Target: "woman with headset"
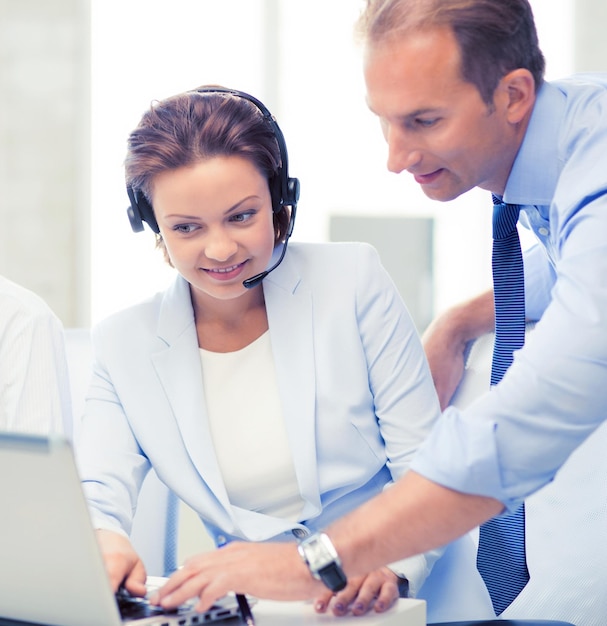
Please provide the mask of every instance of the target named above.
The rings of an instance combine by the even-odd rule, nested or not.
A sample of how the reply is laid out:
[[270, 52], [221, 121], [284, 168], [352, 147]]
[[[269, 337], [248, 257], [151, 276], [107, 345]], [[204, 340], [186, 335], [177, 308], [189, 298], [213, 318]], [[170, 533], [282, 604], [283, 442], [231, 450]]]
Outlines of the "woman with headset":
[[[331, 607], [335, 614], [386, 610], [407, 587], [412, 595], [419, 588], [436, 554], [422, 555], [346, 582], [338, 562], [323, 566], [323, 555], [331, 553], [321, 529], [387, 487], [406, 470], [413, 453], [441, 412], [419, 337], [402, 300], [372, 246], [358, 243], [287, 244], [293, 226], [299, 193], [299, 180], [289, 177], [286, 146], [276, 121], [262, 103], [247, 94], [218, 87], [205, 87], [154, 103], [129, 137], [125, 169], [132, 229], [141, 230], [145, 221], [156, 234], [158, 245], [177, 273], [173, 284], [163, 293], [106, 319], [93, 330], [94, 372], [78, 445], [79, 468], [94, 524], [114, 589], [122, 585], [135, 596], [144, 594], [145, 568], [127, 539], [141, 483], [150, 468], [200, 516], [217, 544], [237, 538], [252, 541], [299, 539], [303, 558], [319, 560], [319, 576], [329, 588], [314, 604], [319, 612]], [[195, 596], [196, 557], [182, 566], [190, 573]]]

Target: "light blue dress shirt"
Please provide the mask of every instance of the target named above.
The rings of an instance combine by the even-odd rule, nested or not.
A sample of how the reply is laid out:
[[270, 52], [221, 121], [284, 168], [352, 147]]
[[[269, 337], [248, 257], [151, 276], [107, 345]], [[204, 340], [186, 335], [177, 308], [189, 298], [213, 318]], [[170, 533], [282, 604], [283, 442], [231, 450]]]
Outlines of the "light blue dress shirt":
[[463, 411], [450, 407], [413, 460], [412, 469], [433, 481], [459, 491], [490, 496], [500, 500], [513, 512], [522, 499], [551, 481], [570, 453], [607, 418], [607, 74], [575, 76], [571, 79], [544, 84], [539, 91], [530, 123], [503, 193], [506, 202], [524, 205], [520, 220], [536, 234], [539, 243], [525, 255], [526, 303], [528, 317], [540, 320], [500, 384]]

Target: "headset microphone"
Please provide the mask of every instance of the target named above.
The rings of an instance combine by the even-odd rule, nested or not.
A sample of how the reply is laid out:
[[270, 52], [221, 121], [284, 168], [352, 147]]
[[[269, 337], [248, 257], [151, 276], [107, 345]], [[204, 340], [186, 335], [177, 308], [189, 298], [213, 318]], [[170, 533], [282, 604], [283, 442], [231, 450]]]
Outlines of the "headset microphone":
[[278, 259], [270, 268], [243, 281], [243, 286], [248, 289], [254, 288], [271, 272], [278, 267], [284, 258], [287, 248], [288, 240], [292, 232], [294, 224], [296, 208], [296, 205], [291, 205], [291, 211], [290, 220], [286, 236]]
[[285, 241], [282, 247], [282, 250], [278, 260], [273, 266], [266, 270], [254, 276], [243, 281], [243, 286], [248, 289], [254, 288], [272, 271], [281, 263], [285, 255], [287, 246]]
[[[274, 117], [262, 102], [247, 93], [231, 89], [218, 87], [202, 88], [193, 91], [203, 94], [230, 94], [244, 99], [252, 103], [262, 114], [264, 118], [270, 125], [277, 142], [280, 155], [281, 165], [276, 173], [269, 181], [273, 212], [277, 213], [285, 207], [290, 207], [290, 217], [281, 252], [276, 263], [266, 270], [250, 278], [243, 281], [243, 285], [249, 289], [256, 286], [281, 263], [285, 256], [288, 242], [293, 230], [300, 190], [300, 181], [296, 178], [290, 178], [288, 172], [288, 158], [286, 144], [282, 133]], [[130, 205], [127, 210], [128, 217], [133, 231], [138, 233], [144, 229], [143, 222], [146, 222], [153, 232], [159, 234], [160, 231], [151, 205], [141, 191], [127, 186]]]

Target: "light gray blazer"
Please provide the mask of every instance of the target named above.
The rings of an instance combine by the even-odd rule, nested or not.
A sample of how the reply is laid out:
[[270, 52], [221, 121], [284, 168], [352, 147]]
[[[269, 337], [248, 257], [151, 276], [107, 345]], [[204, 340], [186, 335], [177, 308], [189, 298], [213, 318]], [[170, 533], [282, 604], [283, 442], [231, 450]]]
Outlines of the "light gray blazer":
[[188, 283], [179, 276], [167, 291], [109, 318], [93, 329], [94, 372], [83, 420], [78, 456], [83, 483], [96, 526], [129, 532], [139, 487], [151, 463], [162, 480], [199, 514], [211, 533], [253, 540], [292, 538], [293, 527], [321, 528], [378, 493], [405, 471], [415, 450], [441, 412], [417, 331], [394, 285], [371, 245], [350, 243], [314, 244], [291, 243], [283, 263], [264, 280], [263, 286], [280, 398], [301, 496], [305, 502], [299, 524], [233, 506], [229, 502], [214, 451], [207, 420], [199, 351]]

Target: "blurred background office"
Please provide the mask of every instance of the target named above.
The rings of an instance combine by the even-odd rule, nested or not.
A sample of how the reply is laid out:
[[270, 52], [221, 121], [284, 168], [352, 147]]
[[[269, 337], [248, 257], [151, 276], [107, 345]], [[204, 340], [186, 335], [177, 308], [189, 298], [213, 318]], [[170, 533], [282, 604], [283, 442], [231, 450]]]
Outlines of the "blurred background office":
[[[490, 285], [490, 199], [477, 189], [445, 205], [428, 200], [409, 176], [388, 174], [385, 165], [387, 153], [377, 120], [366, 109], [359, 51], [353, 42], [352, 27], [362, 2], [349, 0], [0, 0], [0, 272], [43, 296], [67, 326], [86, 326], [163, 288], [172, 274], [156, 250], [151, 232], [135, 235], [128, 225], [122, 167], [127, 136], [151, 101], [206, 83], [218, 83], [250, 92], [263, 100], [277, 118], [288, 143], [291, 175], [301, 178], [302, 192], [294, 240], [360, 239], [375, 244], [411, 310], [420, 332], [438, 311]], [[602, 0], [532, 0], [549, 79], [579, 71], [607, 70], [607, 42], [602, 27], [607, 21], [607, 4]]]

